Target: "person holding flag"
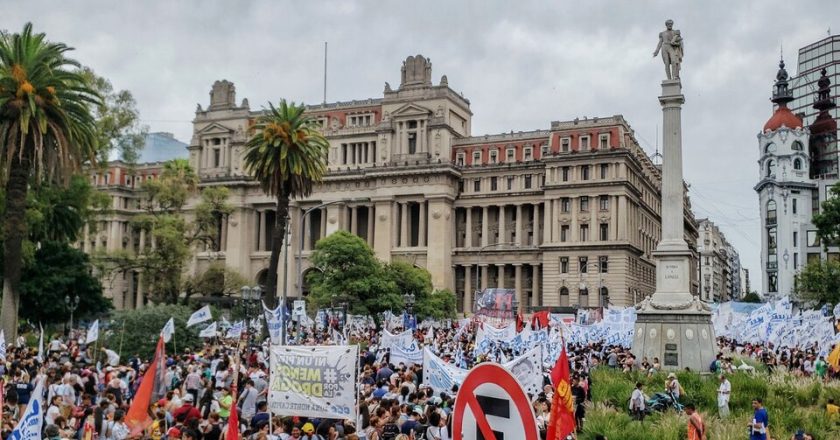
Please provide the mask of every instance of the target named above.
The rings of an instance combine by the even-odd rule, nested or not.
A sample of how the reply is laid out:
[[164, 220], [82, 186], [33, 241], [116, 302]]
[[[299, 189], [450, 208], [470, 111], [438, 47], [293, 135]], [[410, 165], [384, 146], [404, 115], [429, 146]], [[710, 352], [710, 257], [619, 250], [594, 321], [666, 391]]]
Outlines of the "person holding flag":
[[564, 440], [571, 434], [575, 432], [576, 426], [572, 391], [570, 383], [570, 371], [569, 362], [565, 346], [565, 341], [561, 341], [562, 347], [561, 353], [550, 375], [554, 392], [552, 400], [551, 411], [547, 433], [546, 440]]
[[88, 329], [86, 336], [85, 343], [90, 344], [98, 340], [99, 336], [99, 320], [97, 319]]

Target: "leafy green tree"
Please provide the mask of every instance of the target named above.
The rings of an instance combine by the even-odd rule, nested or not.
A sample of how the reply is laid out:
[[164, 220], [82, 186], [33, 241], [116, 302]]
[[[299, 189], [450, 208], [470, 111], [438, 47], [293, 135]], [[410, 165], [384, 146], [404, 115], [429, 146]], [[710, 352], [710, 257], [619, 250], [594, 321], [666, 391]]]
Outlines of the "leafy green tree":
[[185, 159], [175, 159], [165, 163], [159, 179], [145, 181], [142, 188], [144, 192], [143, 213], [134, 217], [131, 222], [131, 226], [147, 232], [155, 246], [146, 246], [137, 256], [131, 251], [123, 250], [99, 256], [99, 269], [113, 276], [124, 271], [142, 270], [145, 282], [151, 292], [150, 300], [156, 303], [176, 304], [185, 286], [184, 269], [196, 249], [218, 249], [219, 237], [218, 223], [233, 210], [227, 203], [228, 189], [223, 187], [210, 187], [200, 191], [200, 201], [190, 213], [186, 208], [187, 201], [198, 192], [198, 177]]
[[752, 303], [761, 303], [762, 301], [760, 297], [757, 292], [748, 292], [741, 300], [741, 302]]
[[346, 231], [338, 231], [319, 241], [312, 254], [312, 265], [319, 270], [310, 271], [307, 278], [310, 288], [310, 300], [315, 307], [325, 307], [347, 302], [351, 314], [371, 314], [375, 319], [378, 314], [387, 310], [402, 310], [403, 300], [396, 284], [386, 272], [383, 266], [363, 239]]
[[184, 290], [187, 299], [193, 296], [215, 296], [217, 297], [233, 295], [239, 293], [242, 287], [248, 284], [247, 279], [237, 272], [221, 264], [213, 264], [201, 274], [188, 278], [184, 283]]
[[821, 205], [820, 213], [814, 215], [812, 220], [814, 225], [818, 228], [818, 235], [825, 246], [840, 244], [840, 182], [834, 184], [830, 190], [831, 196], [824, 201]]
[[[413, 294], [415, 298], [414, 310], [419, 320], [427, 318], [442, 319], [455, 317], [455, 298], [451, 291], [433, 291], [431, 275], [426, 269], [415, 266], [405, 262], [397, 261], [385, 265], [385, 273], [396, 286], [398, 295]], [[402, 305], [397, 309], [402, 310]]]
[[40, 176], [39, 180], [64, 182], [85, 164], [93, 160], [97, 152], [96, 123], [91, 110], [103, 101], [85, 81], [78, 62], [65, 56], [72, 49], [64, 44], [47, 41], [45, 34], [33, 32], [31, 23], [27, 23], [21, 33], [0, 35], [0, 157], [3, 161], [3, 182], [5, 186], [6, 204], [4, 219], [4, 256], [2, 313], [0, 319], [7, 338], [16, 338], [20, 295], [19, 285], [23, 268], [23, 242], [27, 235], [26, 212], [27, 196], [33, 176]]
[[796, 277], [796, 281], [797, 291], [803, 300], [813, 303], [818, 306], [825, 304], [835, 304], [840, 302], [840, 261], [832, 260], [827, 261], [815, 260], [808, 263]]
[[81, 72], [85, 82], [103, 98], [99, 104], [93, 108], [96, 125], [95, 135], [99, 146], [98, 153], [98, 162], [105, 165], [109, 160], [109, 154], [113, 151], [119, 152], [120, 158], [129, 164], [135, 164], [145, 143], [145, 137], [148, 132], [148, 128], [140, 124], [140, 116], [135, 99], [129, 90], [115, 90], [110, 81], [97, 75], [90, 67], [84, 67]]
[[286, 234], [289, 203], [291, 198], [304, 198], [311, 194], [314, 182], [320, 182], [327, 169], [328, 142], [319, 131], [320, 125], [316, 119], [304, 113], [306, 107], [281, 100], [277, 108], [269, 102], [269, 109], [257, 119], [254, 129], [254, 133], [247, 143], [244, 158], [245, 169], [260, 183], [264, 193], [276, 197], [276, 213], [273, 231], [265, 299], [268, 306], [273, 308], [276, 304], [277, 272], [280, 254]]
[[88, 255], [66, 243], [47, 241], [36, 251], [34, 263], [24, 269], [20, 290], [22, 294], [20, 316], [33, 322], [60, 323], [67, 321], [68, 316], [64, 301], [65, 296], [79, 297], [79, 303], [74, 315], [77, 320], [104, 314], [112, 308], [111, 300], [104, 297], [102, 293], [102, 287], [98, 279], [91, 274], [92, 267]]
[[187, 328], [186, 323], [194, 310], [190, 307], [183, 305], [154, 305], [135, 310], [124, 310], [115, 312], [108, 323], [108, 330], [102, 344], [126, 357], [138, 355], [146, 360], [153, 355], [162, 328], [170, 318], [174, 318], [175, 330], [172, 341], [167, 345], [167, 352], [172, 353], [176, 347], [178, 352], [182, 353], [185, 348], [195, 349], [200, 347], [202, 342], [198, 335], [202, 325]]

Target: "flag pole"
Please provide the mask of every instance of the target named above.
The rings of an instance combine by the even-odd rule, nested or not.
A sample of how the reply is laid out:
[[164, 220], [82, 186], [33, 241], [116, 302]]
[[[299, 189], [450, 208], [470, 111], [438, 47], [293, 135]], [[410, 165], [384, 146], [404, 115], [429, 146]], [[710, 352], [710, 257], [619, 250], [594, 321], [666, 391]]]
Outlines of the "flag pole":
[[119, 352], [120, 357], [122, 357], [122, 351], [124, 335], [125, 331], [125, 327], [126, 321], [124, 320], [122, 325], [120, 341]]

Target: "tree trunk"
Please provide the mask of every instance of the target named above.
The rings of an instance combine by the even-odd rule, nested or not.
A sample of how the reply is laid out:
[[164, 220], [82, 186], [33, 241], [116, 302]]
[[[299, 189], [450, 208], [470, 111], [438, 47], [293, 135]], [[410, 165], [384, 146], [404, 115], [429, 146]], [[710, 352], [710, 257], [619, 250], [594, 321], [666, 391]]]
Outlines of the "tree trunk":
[[19, 295], [18, 286], [21, 277], [22, 265], [22, 244], [27, 232], [27, 226], [25, 220], [26, 202], [31, 162], [28, 157], [15, 155], [12, 160], [6, 188], [6, 207], [4, 223], [5, 235], [4, 250], [2, 314], [0, 317], [6, 340], [15, 342], [17, 336]]
[[[280, 254], [285, 241], [289, 206], [289, 196], [282, 188], [278, 196], [276, 206], [275, 223], [273, 226], [273, 232], [267, 282], [265, 296], [265, 300], [267, 307], [274, 309], [279, 304], [277, 297], [278, 271]], [[283, 280], [284, 284], [282, 288], [285, 293], [287, 285], [287, 280]]]

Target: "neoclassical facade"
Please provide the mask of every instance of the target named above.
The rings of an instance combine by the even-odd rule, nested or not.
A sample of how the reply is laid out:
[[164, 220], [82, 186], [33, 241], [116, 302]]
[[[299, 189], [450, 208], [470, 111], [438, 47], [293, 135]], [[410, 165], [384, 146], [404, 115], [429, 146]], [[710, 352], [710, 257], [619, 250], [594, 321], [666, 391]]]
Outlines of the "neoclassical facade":
[[[365, 239], [382, 261], [401, 260], [429, 269], [435, 287], [456, 292], [459, 310], [470, 311], [477, 291], [490, 287], [515, 288], [521, 311], [544, 306], [575, 306], [593, 308], [609, 304], [621, 306], [631, 305], [655, 291], [655, 268], [651, 255], [660, 237], [660, 171], [640, 147], [628, 122], [620, 115], [552, 122], [545, 130], [472, 136], [470, 101], [449, 87], [446, 75], [434, 84], [430, 60], [418, 54], [405, 59], [397, 88], [385, 83], [383, 97], [310, 106], [306, 111], [320, 121], [329, 144], [329, 172], [310, 198], [293, 201], [289, 241], [281, 258], [278, 281], [291, 297], [308, 292], [301, 275], [310, 270], [309, 257], [317, 240], [342, 228]], [[209, 106], [196, 108], [193, 137], [188, 147], [189, 159], [201, 178], [201, 186], [228, 186], [233, 213], [220, 223], [221, 239], [218, 249], [199, 249], [189, 271], [197, 274], [219, 261], [256, 283], [266, 280], [275, 204], [244, 171], [242, 157], [250, 125], [259, 112], [250, 109], [247, 99], [237, 103], [233, 83], [218, 80], [212, 87]], [[685, 238], [696, 253], [697, 226], [685, 197]], [[698, 291], [695, 266], [693, 290]]]

